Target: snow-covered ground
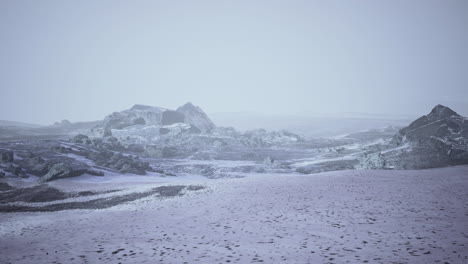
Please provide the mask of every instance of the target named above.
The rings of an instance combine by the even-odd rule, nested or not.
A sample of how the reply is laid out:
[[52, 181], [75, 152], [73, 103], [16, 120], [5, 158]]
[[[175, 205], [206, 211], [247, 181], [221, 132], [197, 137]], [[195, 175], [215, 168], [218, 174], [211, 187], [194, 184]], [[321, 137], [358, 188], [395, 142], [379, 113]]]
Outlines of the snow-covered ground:
[[206, 189], [187, 193], [181, 197], [165, 198], [149, 197], [102, 210], [69, 210], [53, 212], [0, 213], [0, 263], [258, 263], [468, 263], [468, 165], [448, 168], [414, 171], [373, 171], [359, 170], [330, 172], [310, 175], [252, 174], [244, 178], [209, 180], [197, 177], [187, 179], [163, 178], [158, 177], [153, 181], [126, 182], [123, 177], [117, 182], [92, 182], [83, 177], [79, 179], [62, 180], [52, 183], [57, 188], [98, 189], [142, 188], [172, 184], [200, 184]]

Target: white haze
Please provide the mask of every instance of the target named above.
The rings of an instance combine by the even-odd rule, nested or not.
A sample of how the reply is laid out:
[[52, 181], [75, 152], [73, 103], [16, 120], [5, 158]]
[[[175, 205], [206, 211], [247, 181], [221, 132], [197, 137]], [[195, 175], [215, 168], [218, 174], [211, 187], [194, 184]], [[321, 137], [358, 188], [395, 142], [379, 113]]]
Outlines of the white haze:
[[468, 1], [442, 1], [426, 0], [404, 1], [142, 1], [59, 1], [5, 0], [0, 2], [0, 86], [1, 92], [0, 119], [45, 124], [64, 119], [75, 121], [99, 120], [111, 112], [126, 109], [137, 103], [175, 108], [189, 101], [201, 107], [208, 113], [249, 111], [281, 116], [293, 116], [298, 112], [331, 114], [353, 112], [372, 114], [419, 116], [428, 112], [435, 104], [444, 104], [466, 116], [468, 112], [468, 33]]

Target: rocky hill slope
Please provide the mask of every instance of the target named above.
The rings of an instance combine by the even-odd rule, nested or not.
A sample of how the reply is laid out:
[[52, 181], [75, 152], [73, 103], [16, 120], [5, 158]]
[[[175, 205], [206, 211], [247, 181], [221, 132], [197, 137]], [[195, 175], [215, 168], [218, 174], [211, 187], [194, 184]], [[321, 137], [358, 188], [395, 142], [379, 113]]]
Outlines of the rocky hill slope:
[[463, 164], [468, 164], [468, 119], [458, 114], [449, 108], [441, 105], [436, 105], [429, 114], [419, 118], [406, 127], [402, 128], [393, 138], [385, 143], [365, 154], [362, 161], [358, 167], [365, 168], [383, 168], [406, 169], [415, 169], [439, 167]]

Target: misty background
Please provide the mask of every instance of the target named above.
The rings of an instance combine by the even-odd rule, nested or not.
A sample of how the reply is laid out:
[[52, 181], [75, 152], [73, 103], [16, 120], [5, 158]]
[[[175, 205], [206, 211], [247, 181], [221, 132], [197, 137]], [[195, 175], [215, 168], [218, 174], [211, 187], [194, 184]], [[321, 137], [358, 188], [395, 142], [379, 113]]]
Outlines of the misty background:
[[404, 123], [429, 112], [435, 104], [445, 104], [466, 117], [468, 113], [468, 33], [468, 1], [430, 1], [132, 1], [46, 1], [2, 0], [0, 4], [0, 86], [1, 92], [0, 119], [42, 124], [49, 124], [64, 119], [75, 121], [99, 120], [112, 112], [126, 109], [137, 103], [174, 109], [189, 101], [203, 108], [217, 124], [237, 126], [241, 129], [261, 127], [294, 129], [294, 124], [320, 119], [316, 127], [336, 124], [336, 119], [368, 120], [373, 126]]

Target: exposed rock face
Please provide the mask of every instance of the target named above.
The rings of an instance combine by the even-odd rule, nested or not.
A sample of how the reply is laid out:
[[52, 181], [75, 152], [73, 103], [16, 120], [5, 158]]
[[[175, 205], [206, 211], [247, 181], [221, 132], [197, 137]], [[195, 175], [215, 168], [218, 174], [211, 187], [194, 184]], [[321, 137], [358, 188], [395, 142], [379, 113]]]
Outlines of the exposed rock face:
[[7, 183], [0, 182], [0, 192], [14, 190], [15, 188]]
[[87, 136], [82, 134], [79, 134], [70, 139], [70, 142], [75, 143], [86, 145], [96, 148], [106, 150], [122, 151], [137, 152], [143, 152], [144, 150], [143, 146], [136, 144], [125, 144], [115, 137], [111, 136], [100, 138], [92, 138], [92, 139]]
[[20, 177], [24, 177], [26, 176], [23, 169], [21, 167], [10, 164], [5, 170], [7, 172], [9, 172], [14, 175]]
[[176, 109], [177, 112], [184, 114], [185, 118], [185, 123], [187, 123], [197, 128], [202, 132], [204, 133], [208, 132], [214, 128], [215, 128], [215, 124], [211, 121], [204, 111], [199, 107], [192, 104], [192, 103], [189, 102]]
[[464, 164], [468, 164], [468, 120], [447, 107], [440, 105], [436, 105], [429, 114], [419, 118], [406, 127], [400, 130], [387, 144], [383, 145], [379, 152], [368, 155], [358, 167], [371, 168], [419, 169]]
[[42, 176], [46, 174], [52, 166], [53, 165], [49, 162], [38, 156], [35, 156], [28, 159], [24, 160], [23, 164], [26, 163], [24, 167], [27, 168], [27, 172], [34, 175], [38, 176]]
[[46, 182], [58, 179], [79, 176], [85, 174], [85, 173], [96, 176], [102, 176], [105, 174], [100, 171], [96, 171], [91, 169], [88, 165], [81, 163], [77, 161], [69, 160], [65, 160], [62, 162], [56, 163], [52, 165], [47, 173], [40, 178], [39, 182]]
[[87, 136], [82, 134], [79, 134], [70, 139], [70, 142], [82, 144], [89, 145], [93, 144], [92, 143], [91, 139]]
[[[448, 139], [452, 137], [464, 137], [466, 141], [468, 134], [468, 122], [465, 124], [465, 119], [449, 108], [438, 104], [429, 114], [421, 117], [413, 122], [407, 127], [401, 129], [395, 138], [395, 143], [397, 143], [405, 136], [407, 140], [414, 142], [422, 142], [433, 139]], [[446, 143], [456, 143], [458, 140], [451, 140]], [[464, 141], [458, 143], [467, 143]]]
[[97, 165], [105, 167], [124, 173], [130, 173], [135, 174], [142, 175], [146, 174], [146, 171], [151, 171], [152, 169], [149, 164], [150, 163], [140, 161], [139, 159], [130, 156], [126, 156], [120, 153], [115, 153], [111, 151], [106, 151], [105, 150], [98, 152], [88, 152], [87, 158], [94, 161]]
[[14, 160], [14, 155], [13, 151], [6, 151], [2, 152], [0, 157], [1, 157], [0, 161], [3, 162], [13, 162]]
[[131, 108], [120, 112], [115, 112], [107, 116], [97, 128], [102, 130], [101, 136], [113, 136], [112, 129], [120, 130], [124, 129], [128, 127], [137, 126], [161, 126], [161, 122], [163, 117], [163, 113], [167, 111], [167, 109], [156, 107], [141, 105], [135, 105]]
[[71, 168], [67, 165], [63, 163], [58, 163], [53, 165], [47, 174], [42, 177], [41, 176], [40, 182], [45, 182], [61, 178], [71, 177], [72, 176], [72, 172]]
[[168, 110], [163, 112], [162, 117], [161, 124], [164, 125], [171, 125], [177, 123], [183, 123], [185, 118], [184, 114], [183, 114], [176, 111]]
[[[98, 125], [84, 133], [92, 140], [96, 138], [117, 137], [124, 145], [133, 144], [142, 144], [155, 143], [162, 140], [164, 141], [169, 138], [181, 135], [207, 133], [211, 131], [215, 126], [202, 109], [190, 103], [188, 103], [174, 110], [157, 107], [141, 105], [135, 105], [130, 109], [119, 112], [115, 112], [109, 115]], [[77, 142], [75, 143], [89, 144], [89, 142]], [[88, 140], [84, 138], [80, 138], [79, 141]]]

